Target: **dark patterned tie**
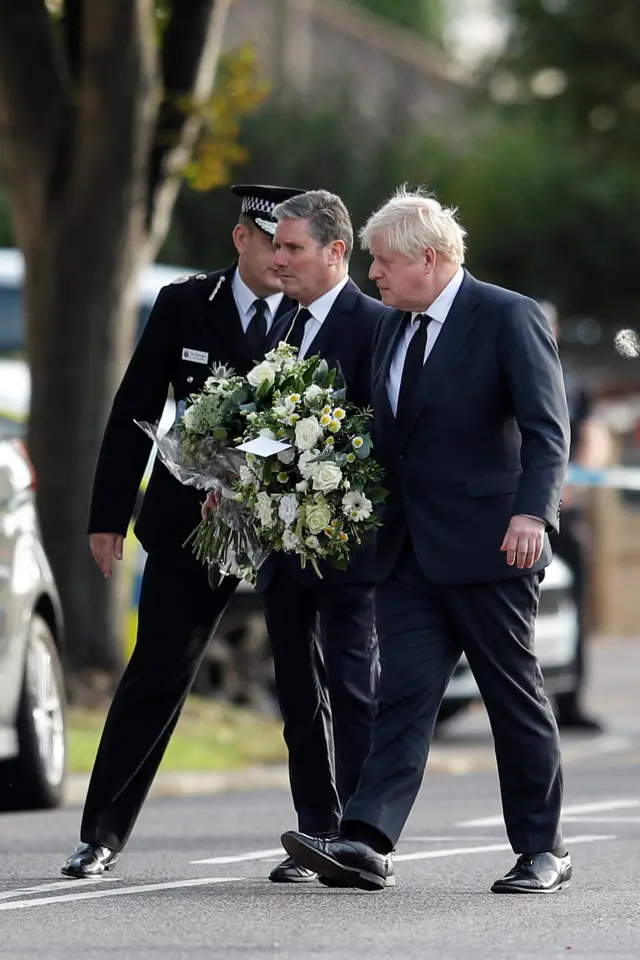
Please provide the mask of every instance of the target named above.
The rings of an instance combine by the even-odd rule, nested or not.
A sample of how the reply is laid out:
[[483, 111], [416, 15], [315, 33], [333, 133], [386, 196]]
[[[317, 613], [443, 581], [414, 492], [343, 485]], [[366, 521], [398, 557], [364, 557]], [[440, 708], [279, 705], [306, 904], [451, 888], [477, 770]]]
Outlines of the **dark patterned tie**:
[[255, 313], [250, 322], [246, 332], [247, 339], [253, 360], [257, 361], [262, 360], [264, 356], [267, 331], [267, 318], [266, 314], [268, 307], [267, 302], [262, 299], [256, 299], [254, 302]]
[[304, 335], [306, 323], [311, 317], [310, 311], [302, 306], [299, 310], [290, 329], [290, 332], [286, 339], [289, 344], [296, 347], [300, 350]]
[[[427, 341], [427, 332], [429, 323], [432, 318], [425, 314], [418, 314], [415, 320], [419, 325], [410, 342], [406, 354], [398, 398], [396, 417], [396, 421], [400, 427], [406, 427], [410, 419], [416, 386], [424, 364]], [[408, 324], [411, 320], [409, 314]]]

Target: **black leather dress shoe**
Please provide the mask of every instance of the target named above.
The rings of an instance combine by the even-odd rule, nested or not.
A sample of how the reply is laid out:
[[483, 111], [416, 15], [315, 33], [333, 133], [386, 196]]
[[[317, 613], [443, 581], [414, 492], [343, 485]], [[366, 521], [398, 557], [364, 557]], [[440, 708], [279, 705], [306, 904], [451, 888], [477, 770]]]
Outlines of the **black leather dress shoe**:
[[61, 874], [74, 878], [80, 879], [100, 876], [105, 872], [113, 869], [117, 863], [118, 853], [108, 847], [104, 846], [81, 843], [66, 861], [61, 870]]
[[282, 835], [281, 841], [286, 852], [299, 864], [330, 880], [337, 881], [340, 886], [356, 888], [369, 891], [377, 891], [386, 888], [387, 858], [363, 843], [349, 840], [343, 837], [324, 839], [290, 831]]
[[[385, 881], [385, 887], [395, 887], [396, 881], [393, 859], [390, 853], [386, 858], [387, 864], [387, 871]], [[336, 888], [345, 886], [345, 884], [321, 875], [318, 878], [319, 882], [328, 887]]]
[[314, 881], [318, 874], [297, 863], [291, 857], [287, 857], [270, 872], [269, 881], [280, 883], [296, 883]]
[[524, 854], [519, 857], [514, 867], [503, 877], [497, 880], [491, 888], [493, 893], [541, 894], [557, 892], [567, 886], [572, 876], [572, 863], [569, 854], [563, 857], [556, 857], [552, 852], [546, 852], [530, 855]]

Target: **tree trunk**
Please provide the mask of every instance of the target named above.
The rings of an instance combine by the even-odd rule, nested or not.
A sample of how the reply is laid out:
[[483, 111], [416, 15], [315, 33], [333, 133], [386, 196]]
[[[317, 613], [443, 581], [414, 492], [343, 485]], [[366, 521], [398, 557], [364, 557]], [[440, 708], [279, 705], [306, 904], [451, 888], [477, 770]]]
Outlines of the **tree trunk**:
[[118, 611], [117, 580], [105, 581], [91, 557], [86, 529], [95, 463], [109, 409], [122, 372], [126, 345], [131, 343], [135, 302], [130, 294], [140, 265], [127, 249], [126, 230], [114, 231], [109, 247], [122, 251], [117, 263], [104, 257], [102, 244], [92, 243], [91, 224], [64, 231], [54, 221], [44, 225], [36, 245], [28, 252], [25, 298], [29, 323], [29, 352], [33, 387], [32, 392], [29, 447], [38, 477], [38, 503], [43, 536], [60, 592], [65, 615], [66, 663], [71, 695], [83, 686], [99, 691], [109, 687], [121, 672], [123, 654], [121, 636], [122, 612]]
[[6, 163], [16, 234], [26, 262], [25, 294], [32, 387], [29, 446], [38, 477], [38, 505], [45, 544], [62, 598], [65, 620], [67, 674], [72, 698], [84, 685], [108, 692], [120, 673], [123, 655], [116, 585], [102, 578], [89, 553], [86, 530], [95, 464], [109, 410], [131, 348], [139, 271], [155, 256], [168, 227], [181, 166], [188, 159], [198, 132], [198, 121], [181, 111], [181, 99], [206, 99], [211, 92], [229, 0], [170, 0], [171, 15], [159, 45], [155, 0], [66, 0], [63, 20], [54, 27], [43, 0], [0, 0], [0, 130], [6, 142]]

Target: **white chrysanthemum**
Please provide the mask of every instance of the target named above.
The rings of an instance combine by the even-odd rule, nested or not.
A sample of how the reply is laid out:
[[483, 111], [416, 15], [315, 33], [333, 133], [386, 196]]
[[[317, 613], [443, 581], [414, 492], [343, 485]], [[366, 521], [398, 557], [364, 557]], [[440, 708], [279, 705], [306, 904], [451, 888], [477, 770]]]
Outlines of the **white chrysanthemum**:
[[284, 522], [286, 526], [290, 526], [296, 519], [298, 511], [298, 505], [297, 498], [293, 495], [286, 495], [281, 498], [278, 508], [278, 514], [280, 519]]
[[313, 550], [317, 550], [320, 548], [320, 544], [319, 540], [317, 536], [312, 535], [305, 539], [305, 545]]
[[367, 519], [371, 516], [373, 505], [371, 501], [361, 493], [357, 491], [351, 491], [342, 498], [343, 512], [352, 520], [359, 522]]
[[289, 529], [285, 529], [282, 537], [283, 549], [287, 552], [295, 552], [300, 545], [300, 540], [298, 536]]
[[247, 465], [243, 465], [240, 467], [239, 476], [240, 482], [245, 486], [253, 485], [255, 478], [253, 473]]

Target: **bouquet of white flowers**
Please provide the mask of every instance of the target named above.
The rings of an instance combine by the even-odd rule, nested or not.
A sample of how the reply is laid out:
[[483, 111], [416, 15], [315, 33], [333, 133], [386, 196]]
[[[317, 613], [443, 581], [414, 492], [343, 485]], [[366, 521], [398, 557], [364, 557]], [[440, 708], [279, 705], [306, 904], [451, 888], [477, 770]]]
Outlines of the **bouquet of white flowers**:
[[[175, 477], [204, 489], [222, 488], [219, 506], [192, 534], [193, 550], [202, 561], [249, 580], [271, 550], [297, 554], [303, 566], [310, 562], [318, 574], [320, 559], [344, 570], [353, 551], [378, 523], [374, 505], [384, 499], [387, 492], [380, 486], [384, 471], [371, 455], [373, 445], [368, 429], [372, 411], [359, 409], [345, 400], [345, 390], [337, 371], [317, 356], [298, 360], [295, 348], [283, 342], [243, 378], [220, 368], [212, 373], [202, 392], [190, 398], [193, 402], [166, 437], [157, 440], [160, 455]], [[147, 433], [157, 438], [157, 429], [140, 423]]]

